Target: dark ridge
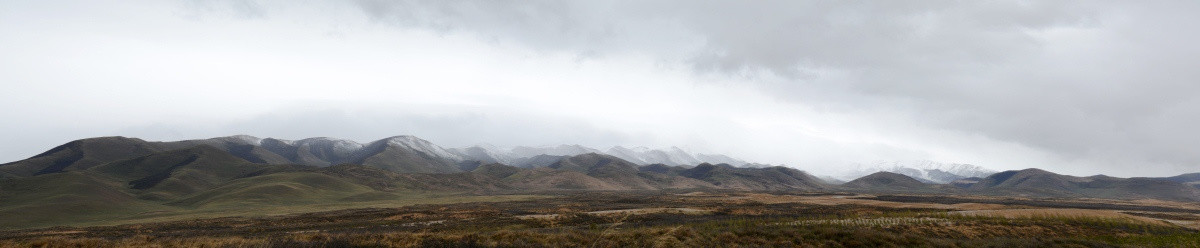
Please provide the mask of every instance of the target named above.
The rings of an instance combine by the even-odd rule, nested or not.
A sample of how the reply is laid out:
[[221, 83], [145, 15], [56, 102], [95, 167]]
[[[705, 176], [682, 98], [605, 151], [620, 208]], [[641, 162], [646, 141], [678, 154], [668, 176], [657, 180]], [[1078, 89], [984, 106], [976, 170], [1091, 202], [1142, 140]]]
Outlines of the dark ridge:
[[718, 166], [707, 163], [702, 163], [693, 168], [684, 171], [680, 174], [689, 178], [699, 179], [705, 177], [705, 175], [719, 168]]
[[[386, 141], [376, 141], [365, 146], [354, 154], [350, 156], [353, 160], [348, 162], [336, 161], [336, 162], [331, 160], [331, 164], [347, 163], [350, 164], [364, 164], [365, 161], [372, 156], [384, 152], [389, 145]], [[332, 152], [322, 150], [322, 156], [327, 157], [331, 156]]]
[[1032, 200], [1010, 199], [968, 199], [945, 196], [924, 196], [902, 195], [881, 195], [872, 197], [857, 197], [854, 199], [862, 199], [909, 203], [932, 203], [945, 204], [976, 203], [1010, 205], [1022, 205], [1038, 207], [1061, 208], [1070, 208], [1112, 210], [1143, 211], [1188, 213], [1200, 214], [1200, 210], [1157, 206], [1133, 205], [1122, 205], [1106, 203], [1072, 202], [1067, 202], [1052, 200]]
[[1169, 180], [1174, 182], [1185, 183], [1191, 182], [1200, 181], [1200, 173], [1189, 173], [1187, 174], [1183, 174], [1176, 176], [1164, 178], [1164, 179]]
[[132, 189], [145, 189], [150, 188], [156, 185], [167, 178], [169, 178], [172, 173], [177, 168], [194, 162], [198, 159], [198, 155], [192, 155], [187, 159], [181, 162], [176, 164], [169, 167], [163, 171], [150, 176], [132, 181], [129, 184]]
[[246, 144], [234, 144], [229, 147], [229, 153], [234, 156], [241, 158], [253, 163], [260, 164], [264, 164], [268, 163], [268, 162], [252, 152], [256, 145]]
[[267, 138], [262, 140], [261, 145], [263, 148], [273, 153], [277, 154], [286, 159], [294, 163], [299, 162], [298, 147], [296, 146], [289, 145], [279, 140], [271, 138]]
[[517, 173], [521, 171], [519, 168], [512, 166], [496, 163], [488, 164], [479, 166], [470, 172], [480, 174], [491, 176], [495, 178], [504, 178], [512, 175]]
[[272, 172], [271, 169], [262, 169], [236, 177], [237, 179], [244, 178], [254, 177], [264, 175], [270, 173], [268, 172]]
[[1006, 171], [1002, 172], [996, 173], [986, 178], [993, 179], [993, 184], [998, 184], [1007, 180], [1018, 173], [1020, 171]]
[[468, 161], [463, 161], [458, 163], [457, 165], [461, 170], [466, 171], [472, 171], [479, 167], [483, 165], [483, 161], [475, 160], [466, 160]]
[[664, 164], [658, 163], [657, 164], [653, 164], [640, 167], [639, 169], [640, 171], [657, 173], [666, 174], [670, 172], [671, 167]]
[[60, 151], [63, 151], [69, 149], [74, 149], [74, 147], [78, 147], [81, 141], [77, 140], [76, 141], [72, 141], [62, 145], [60, 145], [49, 150], [29, 158], [30, 159], [48, 156]]
[[[40, 170], [34, 174], [35, 176], [45, 174], [62, 172], [66, 168], [78, 161], [82, 159], [84, 156], [83, 152], [79, 151], [76, 144], [69, 147], [61, 149], [55, 148], [61, 151], [65, 149], [70, 149], [69, 156], [60, 158], [54, 161], [51, 165]], [[68, 146], [66, 145], [62, 146], [59, 147]], [[43, 155], [39, 155], [39, 157]]]

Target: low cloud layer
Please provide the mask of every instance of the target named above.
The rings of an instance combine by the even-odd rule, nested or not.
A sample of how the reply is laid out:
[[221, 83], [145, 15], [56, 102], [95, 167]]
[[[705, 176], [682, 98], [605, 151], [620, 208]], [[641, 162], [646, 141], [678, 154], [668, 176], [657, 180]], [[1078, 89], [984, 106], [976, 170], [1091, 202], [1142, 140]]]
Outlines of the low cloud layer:
[[1132, 3], [1093, 1], [930, 1], [910, 2], [774, 1], [755, 4], [720, 1], [422, 1], [284, 2], [241, 0], [233, 1], [188, 1], [135, 5], [83, 3], [69, 9], [37, 3], [0, 3], [0, 43], [6, 44], [0, 78], [10, 90], [0, 94], [3, 114], [19, 121], [2, 124], [11, 139], [2, 157], [12, 161], [76, 136], [125, 135], [164, 139], [191, 138], [242, 133], [261, 136], [336, 136], [364, 140], [410, 133], [453, 146], [483, 143], [506, 145], [583, 144], [601, 147], [613, 145], [682, 146], [769, 163], [783, 163], [810, 170], [835, 172], [837, 166], [881, 160], [929, 159], [1007, 169], [1038, 167], [1074, 174], [1155, 175], [1200, 171], [1196, 125], [1200, 123], [1200, 62], [1200, 36], [1190, 24], [1200, 23], [1200, 4], [1182, 1]]
[[1192, 31], [1200, 5], [1187, 2], [1113, 3], [1090, 1], [1029, 2], [1025, 1], [982, 1], [862, 2], [782, 1], [759, 4], [713, 1], [646, 1], [578, 4], [567, 2], [493, 2], [482, 4], [466, 1], [359, 1], [362, 11], [377, 21], [402, 27], [475, 34], [482, 38], [510, 41], [539, 49], [564, 50], [596, 56], [613, 53], [650, 54], [664, 60], [690, 65], [699, 73], [724, 73], [763, 80], [749, 80], [780, 98], [804, 104], [825, 105], [853, 111], [907, 113], [907, 121], [924, 128], [952, 130], [1041, 149], [1071, 160], [1082, 160], [1101, 166], [1137, 166], [1152, 164], [1189, 168], [1200, 163], [1200, 155], [1186, 151], [1199, 145], [1192, 126], [1200, 121], [1197, 87], [1200, 71], [1190, 68], [1197, 64], [1199, 33]]

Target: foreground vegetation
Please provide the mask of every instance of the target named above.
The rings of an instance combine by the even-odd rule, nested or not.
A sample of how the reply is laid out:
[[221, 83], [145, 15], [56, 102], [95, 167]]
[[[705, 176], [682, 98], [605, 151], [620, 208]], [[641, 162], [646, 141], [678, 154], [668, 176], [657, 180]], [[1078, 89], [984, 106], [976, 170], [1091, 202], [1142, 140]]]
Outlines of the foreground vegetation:
[[66, 227], [0, 232], [0, 246], [29, 247], [414, 247], [707, 247], [715, 246], [746, 247], [776, 246], [781, 247], [1048, 247], [1200, 247], [1200, 234], [1196, 230], [1145, 217], [1119, 214], [1111, 217], [1049, 215], [1003, 216], [973, 215], [932, 205], [898, 208], [869, 204], [814, 204], [803, 200], [820, 196], [781, 196], [796, 201], [742, 194], [682, 194], [626, 192], [575, 194], [508, 202], [483, 202], [419, 205], [396, 208], [369, 208], [264, 217], [234, 217], [113, 226], [73, 228]]

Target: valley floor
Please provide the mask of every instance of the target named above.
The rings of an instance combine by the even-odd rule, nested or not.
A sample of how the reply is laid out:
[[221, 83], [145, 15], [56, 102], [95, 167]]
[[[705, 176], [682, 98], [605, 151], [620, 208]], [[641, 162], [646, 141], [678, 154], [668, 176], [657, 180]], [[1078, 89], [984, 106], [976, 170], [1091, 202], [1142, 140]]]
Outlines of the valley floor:
[[322, 208], [280, 212], [288, 214], [212, 218], [207, 215], [185, 215], [149, 220], [158, 222], [86, 227], [63, 227], [0, 231], [0, 247], [139, 247], [156, 246], [179, 247], [521, 247], [711, 247], [716, 246], [747, 247], [777, 246], [848, 247], [930, 246], [935, 247], [1036, 247], [1059, 246], [1088, 247], [1200, 247], [1200, 208], [1197, 204], [1154, 201], [1074, 200], [1032, 199], [969, 196], [871, 195], [828, 193], [673, 192], [658, 191], [650, 192], [573, 192], [528, 196], [455, 196], [454, 201], [428, 201], [406, 206], [378, 206], [317, 212]]

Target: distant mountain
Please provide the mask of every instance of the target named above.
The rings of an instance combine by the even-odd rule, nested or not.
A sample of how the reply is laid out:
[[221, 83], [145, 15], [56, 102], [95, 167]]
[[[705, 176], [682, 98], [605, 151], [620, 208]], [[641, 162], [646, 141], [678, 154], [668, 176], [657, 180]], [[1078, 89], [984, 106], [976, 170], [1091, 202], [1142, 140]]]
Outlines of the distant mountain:
[[512, 161], [512, 165], [523, 168], [533, 168], [546, 167], [563, 159], [570, 156], [541, 155], [525, 158], [517, 158]]
[[677, 147], [672, 147], [666, 150], [657, 150], [644, 147], [627, 148], [618, 146], [609, 149], [606, 153], [641, 165], [656, 164], [661, 164], [673, 166], [684, 165], [690, 166], [702, 163], [742, 165], [747, 162], [722, 155], [694, 154]]
[[[117, 180], [129, 194], [142, 199], [170, 200], [212, 189], [236, 179], [277, 173], [315, 171], [341, 177], [378, 189], [463, 190], [511, 190], [592, 189], [615, 190], [676, 188], [724, 188], [753, 190], [818, 189], [826, 187], [823, 181], [801, 171], [783, 167], [739, 168], [724, 164], [701, 164], [697, 167], [687, 167], [700, 162], [697, 157], [721, 161], [740, 161], [721, 155], [691, 154], [679, 148], [660, 150], [640, 148], [636, 150], [615, 147], [610, 151], [629, 151], [622, 156], [637, 156], [639, 162], [656, 161], [667, 162], [644, 167], [636, 162], [578, 145], [565, 145], [554, 147], [518, 147], [508, 151], [485, 145], [456, 149], [447, 149], [413, 136], [395, 136], [363, 144], [352, 141], [324, 137], [290, 140], [240, 135], [207, 139], [164, 142], [150, 142], [134, 138], [104, 137], [73, 141], [28, 159], [0, 165], [0, 175], [9, 178], [23, 178], [55, 173], [76, 172]], [[370, 175], [369, 170], [387, 171], [376, 175]]]
[[462, 171], [457, 164], [463, 158], [427, 141], [411, 136], [397, 136], [369, 143], [354, 153], [349, 161], [344, 163], [358, 164], [382, 169], [395, 172], [408, 173], [449, 173]]
[[1189, 174], [1184, 174], [1176, 176], [1164, 178], [1163, 179], [1175, 182], [1183, 183], [1195, 187], [1200, 188], [1200, 173], [1187, 173]]
[[535, 158], [539, 156], [573, 156], [594, 153], [614, 156], [638, 165], [661, 164], [673, 166], [693, 166], [700, 163], [727, 164], [741, 166], [747, 164], [746, 162], [723, 155], [715, 154], [699, 154], [689, 152], [677, 147], [673, 147], [663, 150], [640, 147], [628, 148], [620, 146], [612, 147], [605, 151], [578, 145], [564, 145], [545, 147], [535, 147], [519, 146], [507, 150], [488, 145], [478, 145], [464, 148], [453, 148], [447, 150], [467, 160], [479, 161], [483, 163], [502, 163], [524, 167], [530, 167], [523, 164], [543, 166], [547, 164], [538, 162], [546, 158]]
[[835, 185], [839, 185], [847, 182], [836, 178], [835, 178], [828, 176], [820, 176], [819, 178], [827, 184]]
[[895, 173], [905, 175], [926, 183], [946, 184], [959, 179], [974, 177], [985, 177], [994, 173], [995, 171], [974, 165], [966, 164], [953, 164], [941, 163], [930, 161], [899, 161], [895, 162], [883, 162], [871, 165], [858, 165], [856, 169], [843, 177], [844, 180], [850, 180], [878, 172], [882, 171]]
[[114, 137], [100, 137], [73, 141], [56, 147], [27, 159], [8, 163], [0, 165], [0, 172], [14, 177], [23, 177], [87, 169], [94, 166], [114, 161], [147, 155], [162, 150], [151, 143], [136, 138]]
[[726, 164], [712, 164], [705, 163], [677, 172], [685, 177], [701, 180], [723, 188], [750, 190], [772, 190], [793, 189], [810, 190], [825, 189], [829, 187], [822, 180], [802, 171], [785, 167], [749, 168], [736, 167]]
[[[950, 185], [931, 185], [901, 173], [878, 172], [835, 186], [800, 170], [778, 166], [753, 168], [707, 163], [690, 166], [659, 163], [643, 165], [612, 155], [595, 152], [573, 155], [538, 155], [522, 158], [507, 157], [491, 148], [446, 149], [413, 136], [396, 136], [364, 144], [329, 138], [312, 138], [293, 141], [245, 136], [232, 136], [208, 139], [167, 142], [150, 142], [134, 138], [104, 137], [72, 141], [27, 159], [0, 165], [0, 216], [21, 216], [25, 218], [0, 218], [0, 227], [32, 227], [117, 219], [158, 211], [191, 210], [219, 211], [231, 206], [281, 206], [399, 199], [403, 195], [434, 193], [522, 193], [571, 190], [627, 190], [706, 189], [760, 191], [836, 191], [975, 194], [1032, 197], [1072, 197], [1200, 201], [1200, 190], [1189, 185], [1196, 182], [1196, 173], [1167, 178], [1118, 178], [1105, 176], [1073, 177], [1035, 169], [999, 172], [985, 177], [959, 178]], [[966, 166], [936, 168], [946, 172], [965, 173], [979, 169]], [[586, 151], [578, 146], [562, 146], [558, 151]], [[473, 159], [487, 156], [497, 161], [487, 163]]]
[[872, 174], [841, 184], [842, 187], [852, 189], [878, 191], [930, 191], [935, 190], [935, 186], [920, 181], [906, 175], [890, 172], [877, 172]]
[[478, 167], [471, 172], [484, 175], [494, 178], [505, 178], [521, 171], [521, 169], [517, 167], [512, 166], [499, 163], [494, 163], [490, 164], [486, 164]]
[[301, 168], [289, 165], [276, 165], [253, 163], [211, 146], [202, 145], [193, 147], [156, 153], [131, 159], [121, 160], [92, 167], [84, 172], [95, 175], [102, 175], [126, 185], [134, 195], [141, 199], [169, 200], [215, 188], [238, 178], [294, 170]]
[[532, 147], [522, 146], [514, 147], [510, 152], [511, 156], [516, 157], [531, 157], [539, 155], [566, 156], [572, 156], [590, 153], [602, 153], [601, 151], [591, 148], [579, 145], [558, 145], [560, 146], [546, 147]]
[[915, 188], [924, 187], [926, 184], [922, 182], [905, 175], [889, 172], [877, 172], [845, 183], [844, 182], [843, 186], [855, 188], [881, 188], [879, 187], [890, 188], [896, 187], [903, 188]]
[[1042, 170], [1033, 168], [1016, 171], [1006, 171], [993, 174], [969, 186], [968, 190], [980, 193], [1027, 196], [1040, 197], [1079, 197], [1129, 199], [1157, 199], [1187, 201], [1200, 201], [1200, 189], [1195, 188], [1181, 183], [1159, 178], [1119, 178], [1100, 175], [1087, 177], [1077, 177], [1057, 174]]
[[697, 153], [699, 154], [695, 154], [695, 158], [701, 162], [705, 163], [718, 164], [726, 164], [743, 167], [747, 167], [748, 162], [738, 159], [733, 158], [725, 155], [715, 154], [701, 154]]
[[971, 178], [966, 178], [955, 180], [949, 183], [950, 185], [955, 186], [961, 188], [969, 188], [979, 182], [983, 180], [983, 178], [975, 177], [969, 177]]
[[516, 159], [511, 152], [506, 151], [497, 147], [489, 145], [478, 145], [464, 148], [450, 148], [448, 151], [466, 159], [475, 160], [484, 163], [499, 163], [512, 165]]
[[397, 136], [379, 140], [364, 145], [352, 141], [327, 138], [312, 138], [294, 141], [268, 138], [264, 139], [242, 135], [199, 140], [191, 140], [168, 142], [149, 142], [139, 139], [119, 137], [105, 137], [84, 139], [70, 142], [28, 159], [0, 165], [0, 175], [29, 176], [67, 171], [83, 170], [97, 165], [160, 152], [204, 146], [220, 150], [251, 163], [262, 164], [296, 164], [322, 167], [345, 163], [366, 165], [401, 173], [445, 173], [462, 171], [457, 164], [465, 158], [429, 142], [412, 136]]
[[294, 141], [269, 138], [261, 140], [258, 144], [269, 151], [282, 156], [292, 162], [295, 163], [314, 166], [329, 166], [338, 163], [352, 160], [352, 156], [357, 152], [363, 148], [363, 145], [352, 141], [320, 137], [318, 138], [311, 138]]

